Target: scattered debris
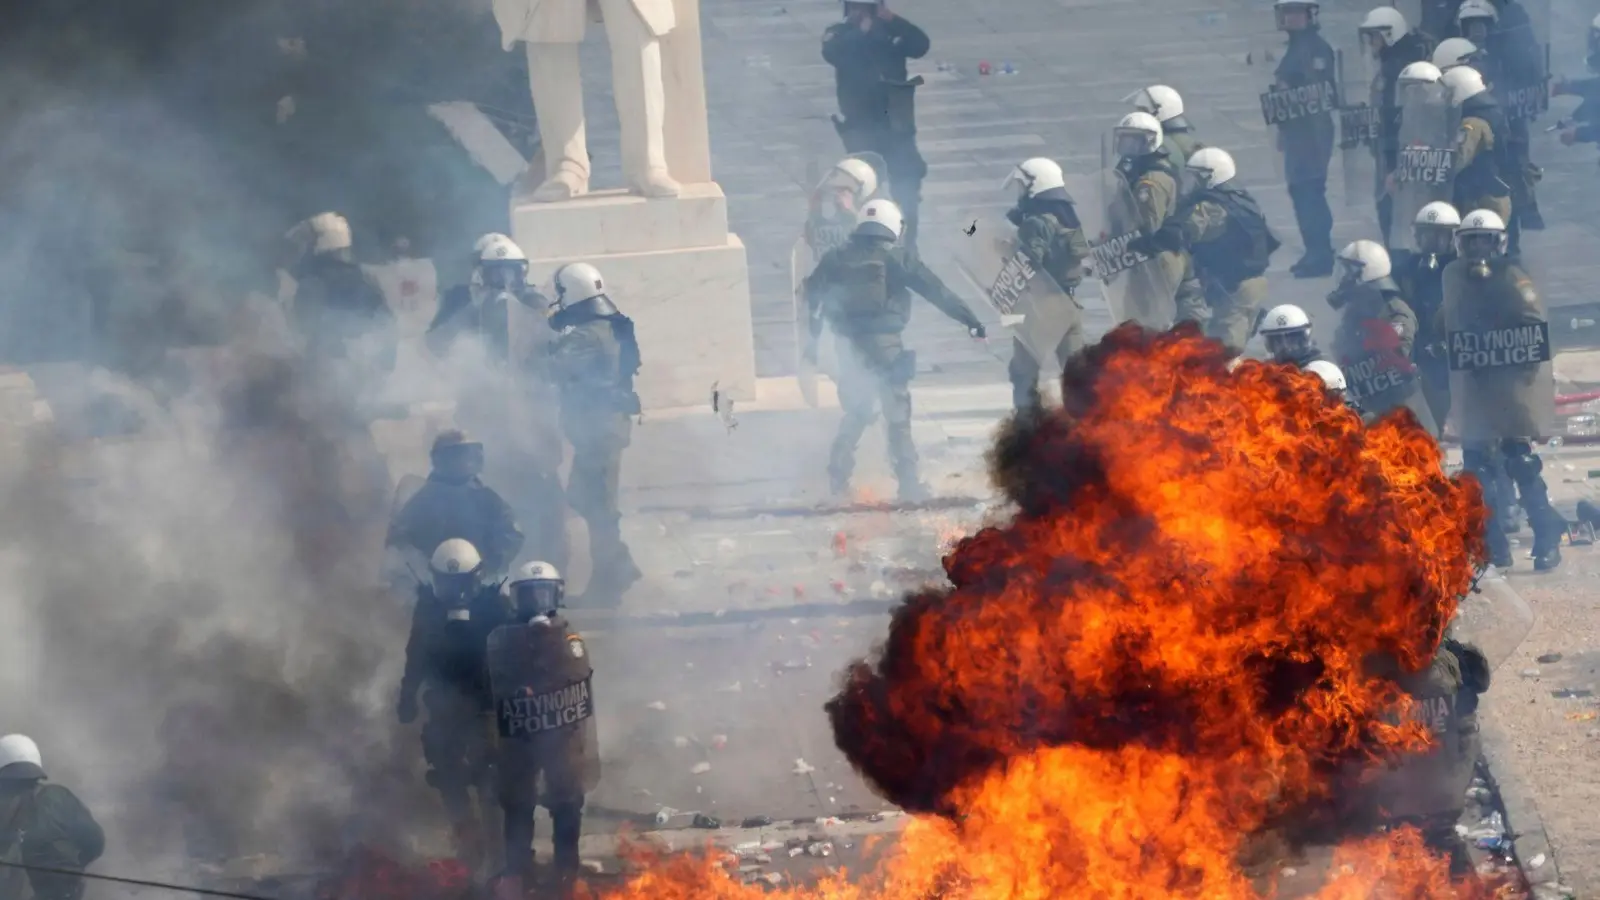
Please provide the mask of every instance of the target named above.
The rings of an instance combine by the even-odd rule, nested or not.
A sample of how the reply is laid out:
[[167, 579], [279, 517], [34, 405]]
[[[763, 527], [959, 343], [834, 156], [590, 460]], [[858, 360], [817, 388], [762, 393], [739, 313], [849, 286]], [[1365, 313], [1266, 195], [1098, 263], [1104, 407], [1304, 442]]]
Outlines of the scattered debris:
[[674, 816], [679, 815], [679, 810], [667, 806], [663, 806], [655, 813], [655, 822], [657, 826], [666, 826]]
[[1563, 654], [1559, 653], [1550, 653], [1539, 656], [1536, 661], [1541, 664], [1552, 664], [1558, 662], [1563, 658]]
[[714, 734], [711, 739], [710, 746], [715, 750], [721, 750], [725, 749], [728, 743], [728, 736], [724, 734]]
[[773, 825], [773, 821], [770, 817], [763, 815], [744, 818], [740, 827], [749, 828], [765, 827]]
[[1561, 689], [1550, 692], [1555, 699], [1580, 699], [1592, 697], [1594, 695], [1592, 690], [1584, 689]]
[[647, 708], [656, 711], [665, 711], [667, 708], [666, 704], [662, 701], [657, 700], [647, 704]]
[[805, 847], [805, 853], [810, 856], [815, 857], [830, 857], [833, 852], [833, 846], [831, 842], [825, 841], [823, 842], [816, 842], [809, 844]]
[[720, 391], [719, 382], [714, 381], [711, 390], [711, 402], [713, 410], [718, 416], [729, 434], [737, 427], [738, 423], [733, 414], [734, 401], [724, 393]]
[[796, 775], [806, 775], [815, 771], [815, 768], [807, 763], [803, 758], [796, 758], [794, 767], [791, 772]]
[[696, 764], [691, 768], [690, 773], [694, 775], [700, 775], [709, 772], [712, 768], [710, 763], [702, 761], [702, 762]]
[[701, 813], [696, 813], [693, 818], [692, 823], [692, 827], [699, 829], [717, 829], [721, 827], [721, 820], [716, 817]]
[[676, 748], [681, 749], [685, 749], [689, 747], [691, 743], [691, 740], [685, 736], [680, 735], [673, 738], [673, 743]]
[[1527, 864], [1528, 868], [1533, 869], [1537, 869], [1544, 865], [1547, 860], [1546, 854], [1540, 853], [1531, 858]]
[[804, 670], [812, 667], [812, 661], [808, 656], [801, 660], [774, 661], [771, 666], [775, 674], [781, 675], [786, 672]]
[[1520, 675], [1525, 678], [1536, 678], [1540, 677], [1540, 670], [1536, 668], [1529, 668], [1521, 671]]
[[600, 875], [605, 874], [605, 869], [603, 865], [600, 861], [591, 859], [585, 859], [580, 862], [581, 868], [586, 872], [593, 875]]

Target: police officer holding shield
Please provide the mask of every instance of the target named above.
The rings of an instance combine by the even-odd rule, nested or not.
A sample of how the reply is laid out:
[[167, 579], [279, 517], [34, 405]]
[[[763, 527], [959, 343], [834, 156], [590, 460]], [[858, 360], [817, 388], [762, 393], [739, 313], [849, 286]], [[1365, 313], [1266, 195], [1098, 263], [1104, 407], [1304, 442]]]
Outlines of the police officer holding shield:
[[1326, 198], [1327, 174], [1335, 140], [1333, 109], [1337, 107], [1335, 75], [1336, 57], [1334, 49], [1321, 35], [1317, 18], [1320, 5], [1312, 0], [1279, 0], [1273, 5], [1278, 28], [1288, 34], [1288, 45], [1274, 75], [1274, 91], [1327, 91], [1322, 108], [1277, 123], [1277, 147], [1283, 155], [1286, 181], [1305, 250], [1304, 256], [1290, 268], [1296, 278], [1322, 277], [1333, 273], [1334, 257], [1331, 239], [1333, 216]]
[[487, 662], [498, 732], [498, 793], [504, 817], [503, 831], [505, 870], [494, 887], [496, 900], [522, 900], [525, 880], [532, 872], [535, 806], [544, 805], [551, 817], [554, 871], [562, 882], [570, 882], [580, 869], [579, 844], [585, 795], [597, 785], [600, 772], [597, 735], [594, 725], [593, 671], [586, 644], [560, 613], [564, 600], [564, 579], [557, 569], [547, 562], [532, 562], [523, 566], [508, 585], [513, 621], [495, 630], [488, 639]]
[[1455, 235], [1458, 258], [1446, 267], [1443, 276], [1443, 323], [1465, 467], [1478, 476], [1490, 511], [1486, 537], [1492, 562], [1499, 568], [1511, 567], [1513, 555], [1502, 523], [1513, 500], [1500, 486], [1499, 469], [1507, 473], [1515, 484], [1534, 534], [1534, 570], [1551, 571], [1561, 563], [1560, 542], [1566, 524], [1550, 503], [1539, 456], [1533, 450], [1532, 441], [1549, 430], [1554, 420], [1554, 392], [1547, 319], [1543, 304], [1528, 273], [1506, 254], [1506, 225], [1492, 210], [1476, 210], [1465, 215]]
[[[1048, 158], [1034, 158], [1020, 162], [1006, 182], [1017, 189], [1017, 203], [1007, 214], [1008, 220], [1017, 227], [1017, 247], [1060, 287], [1071, 323], [1054, 352], [1050, 368], [1053, 377], [1059, 374], [1067, 359], [1083, 347], [1082, 310], [1074, 295], [1084, 275], [1084, 264], [1090, 252], [1073, 200], [1066, 191], [1063, 172], [1058, 164]], [[1014, 407], [1019, 411], [1039, 409], [1042, 399], [1037, 385], [1046, 360], [1037, 360], [1020, 339], [1015, 339], [1008, 373], [1013, 389]]]
[[1455, 157], [1454, 206], [1464, 214], [1480, 209], [1491, 211], [1504, 223], [1512, 212], [1511, 187], [1515, 165], [1506, 136], [1509, 130], [1503, 111], [1479, 72], [1470, 67], [1460, 66], [1443, 75], [1442, 82], [1450, 92], [1450, 101], [1459, 108], [1460, 120]]
[[1388, 177], [1395, 170], [1399, 152], [1398, 121], [1400, 112], [1396, 92], [1400, 73], [1408, 64], [1428, 59], [1430, 49], [1425, 38], [1411, 30], [1402, 13], [1390, 5], [1370, 10], [1357, 29], [1381, 68], [1373, 87], [1372, 106], [1379, 111], [1378, 139], [1375, 145], [1377, 212], [1381, 234], [1387, 239], [1391, 230], [1393, 211], [1392, 199], [1387, 189]]
[[1333, 356], [1348, 380], [1350, 393], [1364, 411], [1380, 417], [1396, 407], [1406, 406], [1430, 433], [1438, 432], [1421, 392], [1416, 367], [1410, 356], [1417, 331], [1417, 319], [1391, 276], [1391, 261], [1386, 249], [1372, 240], [1358, 240], [1346, 246], [1337, 256], [1342, 278], [1328, 298], [1329, 305], [1341, 315], [1332, 346]]

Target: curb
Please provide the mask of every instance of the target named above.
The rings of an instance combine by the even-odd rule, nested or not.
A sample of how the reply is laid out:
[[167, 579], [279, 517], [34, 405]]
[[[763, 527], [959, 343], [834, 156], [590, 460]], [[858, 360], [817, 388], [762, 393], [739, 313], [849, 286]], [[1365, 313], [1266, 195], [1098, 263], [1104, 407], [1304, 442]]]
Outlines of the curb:
[[[1503, 736], [1496, 730], [1486, 728], [1481, 732], [1483, 739], [1483, 763], [1491, 791], [1498, 798], [1508, 833], [1512, 838], [1512, 858], [1534, 898], [1546, 896], [1534, 889], [1542, 885], [1554, 885], [1560, 882], [1559, 864], [1550, 842], [1532, 790], [1515, 768], [1505, 763], [1509, 757], [1501, 753]], [[1533, 867], [1529, 862], [1544, 856], [1539, 866]], [[1551, 893], [1550, 897], [1561, 897], [1560, 893]]]

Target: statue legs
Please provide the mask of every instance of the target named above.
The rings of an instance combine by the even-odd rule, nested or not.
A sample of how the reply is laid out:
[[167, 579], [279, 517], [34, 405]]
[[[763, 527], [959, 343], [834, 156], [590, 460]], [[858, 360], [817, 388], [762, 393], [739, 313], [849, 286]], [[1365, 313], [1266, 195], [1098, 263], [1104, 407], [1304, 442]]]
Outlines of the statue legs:
[[[666, 165], [664, 136], [665, 98], [659, 41], [628, 0], [600, 0], [612, 58], [613, 88], [620, 122], [622, 167], [630, 189], [646, 197], [671, 197], [679, 194], [679, 184], [671, 178]], [[545, 180], [533, 194], [535, 202], [554, 202], [587, 193], [590, 174], [582, 100], [578, 44], [567, 43], [527, 43], [531, 88], [545, 156]]]

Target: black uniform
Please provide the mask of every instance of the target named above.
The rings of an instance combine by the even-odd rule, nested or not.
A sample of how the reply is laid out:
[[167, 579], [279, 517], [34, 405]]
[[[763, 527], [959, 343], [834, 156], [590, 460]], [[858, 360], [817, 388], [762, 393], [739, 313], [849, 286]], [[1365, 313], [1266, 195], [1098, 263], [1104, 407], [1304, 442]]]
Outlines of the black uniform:
[[1454, 253], [1432, 254], [1397, 250], [1394, 254], [1395, 279], [1415, 314], [1417, 321], [1417, 332], [1412, 347], [1412, 359], [1419, 371], [1422, 390], [1436, 426], [1442, 431], [1448, 419], [1451, 402], [1449, 366], [1442, 319], [1443, 291], [1442, 275], [1445, 267], [1456, 258]]
[[[1327, 176], [1335, 139], [1335, 125], [1331, 111], [1283, 123], [1278, 126], [1279, 147], [1283, 154], [1286, 180], [1306, 254], [1291, 270], [1299, 277], [1321, 277], [1332, 273], [1335, 254], [1331, 242], [1333, 216], [1326, 198]], [[1275, 72], [1275, 88], [1281, 90], [1335, 81], [1336, 52], [1321, 35], [1318, 26], [1311, 24], [1304, 28], [1289, 32], [1288, 46]]]
[[514, 620], [510, 607], [496, 583], [481, 588], [461, 606], [442, 602], [428, 586], [418, 587], [399, 696], [399, 718], [407, 723], [415, 716], [419, 691], [424, 689], [428, 719], [422, 730], [423, 755], [429, 766], [428, 783], [439, 792], [458, 839], [469, 852], [482, 848], [482, 821], [474, 810], [471, 793], [476, 788], [479, 807], [486, 811], [493, 795], [492, 767], [495, 748], [493, 702], [489, 685], [486, 653], [489, 634], [495, 629]]
[[1401, 109], [1397, 101], [1397, 86], [1400, 72], [1411, 63], [1428, 60], [1430, 52], [1429, 41], [1423, 36], [1412, 30], [1391, 45], [1384, 47], [1380, 54], [1380, 69], [1374, 89], [1375, 105], [1379, 110], [1379, 136], [1374, 150], [1377, 164], [1378, 189], [1377, 210], [1381, 235], [1388, 236], [1393, 214], [1393, 199], [1388, 195], [1384, 185], [1385, 178], [1397, 169], [1399, 152], [1399, 136]]
[[[104, 832], [81, 801], [68, 789], [40, 778], [0, 778], [0, 862], [80, 872], [102, 855], [105, 844]], [[0, 898], [7, 900], [27, 896], [30, 890], [35, 900], [80, 900], [85, 890], [84, 879], [76, 875], [24, 870], [5, 867], [0, 868]]]
[[[512, 510], [498, 494], [474, 476], [463, 479], [449, 477], [435, 470], [417, 492], [400, 508], [391, 521], [385, 546], [404, 551], [409, 549], [411, 558], [428, 559], [440, 544], [455, 537], [471, 543], [482, 556], [485, 572], [498, 577], [505, 573], [521, 548], [524, 538], [516, 523]], [[412, 573], [420, 578], [423, 572]]]
[[932, 45], [926, 33], [902, 16], [891, 14], [889, 18], [871, 17], [866, 32], [853, 20], [829, 26], [822, 39], [822, 56], [835, 70], [839, 116], [834, 123], [847, 153], [878, 152], [887, 164], [891, 197], [901, 208], [906, 226], [901, 240], [906, 247], [915, 248], [921, 185], [928, 168], [916, 145], [916, 131], [913, 104], [914, 86], [908, 83], [906, 60], [924, 57]]

